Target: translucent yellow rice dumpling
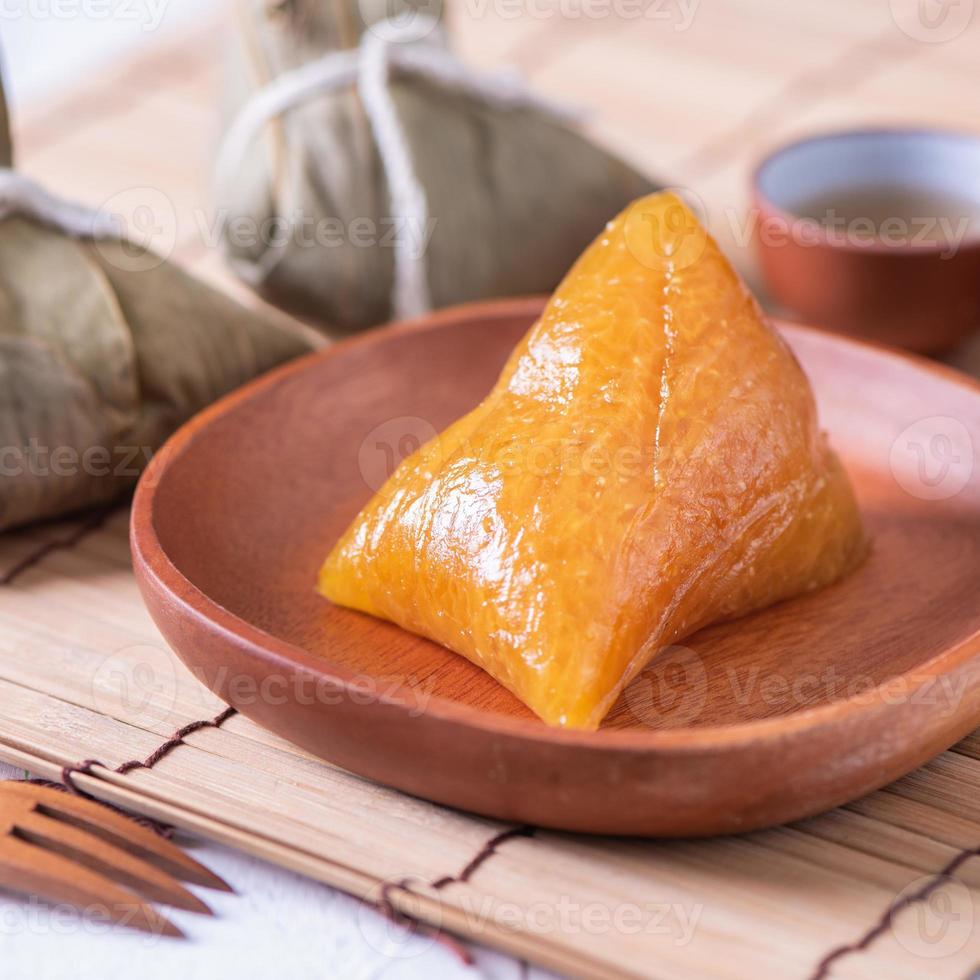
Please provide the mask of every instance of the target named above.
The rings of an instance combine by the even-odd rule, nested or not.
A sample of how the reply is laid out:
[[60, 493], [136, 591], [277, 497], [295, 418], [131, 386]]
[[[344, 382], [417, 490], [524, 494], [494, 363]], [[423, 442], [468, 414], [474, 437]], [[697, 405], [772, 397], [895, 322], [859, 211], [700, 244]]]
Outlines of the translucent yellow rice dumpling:
[[849, 480], [818, 426], [812, 389], [793, 355], [767, 322], [746, 287], [686, 206], [671, 194], [643, 198], [609, 224], [566, 275], [538, 321], [514, 351], [493, 391], [479, 406], [403, 461], [338, 542], [322, 567], [318, 588], [330, 601], [381, 617], [442, 644], [481, 666], [549, 724], [594, 730], [630, 680], [664, 647], [705, 626], [826, 585], [848, 572], [865, 552], [865, 540]]

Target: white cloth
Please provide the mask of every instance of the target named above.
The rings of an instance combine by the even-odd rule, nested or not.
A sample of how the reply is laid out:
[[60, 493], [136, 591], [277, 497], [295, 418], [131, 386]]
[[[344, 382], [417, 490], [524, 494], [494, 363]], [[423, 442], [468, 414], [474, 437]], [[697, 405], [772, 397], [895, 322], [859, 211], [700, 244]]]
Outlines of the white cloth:
[[[550, 975], [532, 968], [525, 975], [519, 962], [500, 953], [471, 946], [476, 965], [467, 968], [452, 951], [429, 937], [413, 935], [352, 898], [329, 887], [219, 845], [182, 836], [177, 842], [227, 881], [237, 894], [194, 889], [216, 912], [212, 918], [171, 910], [166, 913], [188, 935], [184, 941], [148, 936], [100, 923], [87, 923], [66, 907], [53, 910], [0, 891], [0, 980], [267, 980], [280, 977], [295, 980], [484, 980], [546, 980]], [[24, 774], [0, 763], [0, 779], [23, 778]]]

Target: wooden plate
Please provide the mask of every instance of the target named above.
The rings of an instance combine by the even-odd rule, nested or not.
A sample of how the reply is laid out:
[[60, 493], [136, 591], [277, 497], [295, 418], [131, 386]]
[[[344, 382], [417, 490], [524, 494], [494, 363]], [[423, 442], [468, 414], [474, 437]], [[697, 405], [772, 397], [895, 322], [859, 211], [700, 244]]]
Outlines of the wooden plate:
[[341, 767], [426, 798], [511, 821], [582, 831], [638, 835], [698, 835], [762, 827], [815, 813], [876, 789], [930, 758], [980, 724], [980, 466], [974, 466], [973, 449], [980, 446], [980, 386], [943, 367], [805, 328], [782, 326], [815, 386], [823, 423], [852, 475], [874, 543], [870, 560], [844, 583], [701, 633], [661, 655], [626, 692], [598, 733], [548, 729], [491, 678], [460, 657], [384, 622], [333, 606], [314, 593], [315, 572], [333, 542], [398, 458], [477, 403], [493, 384], [505, 357], [541, 309], [541, 300], [515, 300], [459, 308], [356, 338], [277, 370], [225, 399], [187, 424], [155, 459], [140, 484], [133, 511], [132, 542], [137, 576], [151, 614], [180, 657], [211, 689], [259, 723]]

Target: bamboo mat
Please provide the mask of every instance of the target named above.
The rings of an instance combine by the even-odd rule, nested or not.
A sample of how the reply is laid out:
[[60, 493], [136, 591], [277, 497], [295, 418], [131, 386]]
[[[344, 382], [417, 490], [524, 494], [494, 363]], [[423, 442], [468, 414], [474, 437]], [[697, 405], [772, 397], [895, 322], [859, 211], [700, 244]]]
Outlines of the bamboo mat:
[[[896, 902], [925, 888], [936, 888], [928, 900], [906, 907], [864, 951], [842, 954], [831, 975], [841, 977], [965, 977], [980, 957], [980, 860], [961, 857], [980, 846], [980, 739], [975, 735], [905, 779], [855, 804], [789, 827], [714, 841], [665, 843], [587, 838], [542, 831], [507, 838], [488, 856], [484, 845], [511, 828], [406, 797], [313, 759], [240, 716], [195, 731], [154, 767], [119, 776], [108, 769], [146, 756], [185, 725], [217, 717], [224, 707], [173, 659], [142, 606], [129, 566], [126, 513], [121, 510], [100, 527], [69, 521], [0, 540], [0, 707], [0, 758], [54, 779], [64, 765], [95, 758], [108, 767], [72, 777], [87, 792], [248, 851], [342, 888], [372, 903], [384, 898], [412, 915], [573, 975], [681, 977], [812, 976], [825, 956], [863, 942]], [[935, 876], [956, 861], [959, 867], [950, 879]], [[408, 891], [390, 887], [408, 881]]]
[[[594, 839], [501, 825], [406, 797], [318, 761], [237, 715], [196, 729], [154, 766], [116, 775], [111, 768], [149, 754], [187, 725], [219, 719], [223, 707], [174, 659], [145, 613], [130, 570], [124, 509], [103, 521], [68, 521], [0, 537], [0, 758], [50, 778], [83, 759], [105, 764], [73, 778], [87, 792], [253, 853], [456, 934], [472, 937], [571, 975], [706, 978], [738, 977], [965, 978], [980, 964], [980, 795], [980, 737], [975, 734], [915, 773], [861, 801], [793, 826], [732, 838], [692, 843]], [[669, 20], [498, 17], [493, 4], [457, 7], [454, 27], [463, 53], [475, 65], [515, 62], [547, 93], [594, 107], [593, 131], [645, 168], [696, 190], [719, 214], [742, 205], [749, 163], [763, 149], [803, 129], [866, 122], [916, 122], [980, 130], [980, 18], [945, 45], [916, 41], [897, 29], [888, 2], [701, 0], [689, 29], [676, 31]], [[167, 228], [181, 257], [203, 275], [231, 284], [200, 228], [219, 83], [215, 59], [224, 25], [219, 19], [166, 43], [27, 116], [18, 127], [19, 164], [57, 190], [97, 205], [130, 188], [150, 188], [168, 201]], [[750, 269], [748, 250], [728, 242], [738, 261]]]

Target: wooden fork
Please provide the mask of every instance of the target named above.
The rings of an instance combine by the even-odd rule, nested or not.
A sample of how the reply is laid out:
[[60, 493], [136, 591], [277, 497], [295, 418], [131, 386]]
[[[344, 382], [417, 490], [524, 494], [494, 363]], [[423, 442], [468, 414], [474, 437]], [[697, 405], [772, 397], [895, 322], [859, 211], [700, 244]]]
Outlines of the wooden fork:
[[0, 887], [55, 902], [64, 902], [125, 926], [152, 933], [180, 937], [184, 933], [144, 899], [203, 914], [211, 914], [209, 908], [177, 880], [231, 892], [226, 882], [148, 829], [98, 803], [54, 789], [17, 781], [0, 782]]

